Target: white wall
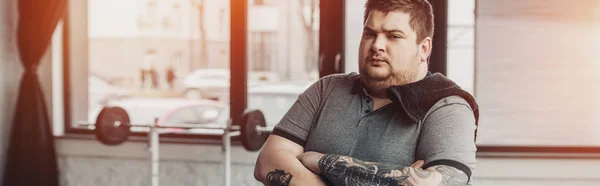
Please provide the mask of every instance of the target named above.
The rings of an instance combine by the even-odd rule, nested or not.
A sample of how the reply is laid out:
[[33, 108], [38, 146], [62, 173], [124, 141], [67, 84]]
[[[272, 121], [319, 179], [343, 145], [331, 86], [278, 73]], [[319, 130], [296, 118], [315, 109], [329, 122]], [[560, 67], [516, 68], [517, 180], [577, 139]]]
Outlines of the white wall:
[[367, 0], [346, 0], [345, 3], [345, 56], [345, 73], [358, 72], [358, 52], [360, 41], [362, 35], [363, 25], [364, 5]]
[[487, 0], [478, 2], [476, 29], [476, 79], [475, 90], [480, 108], [491, 108], [481, 110], [478, 144], [514, 145], [600, 146], [600, 106], [600, 62], [600, 16], [596, 16], [600, 9], [600, 0], [579, 0], [574, 3], [570, 1], [552, 0]]

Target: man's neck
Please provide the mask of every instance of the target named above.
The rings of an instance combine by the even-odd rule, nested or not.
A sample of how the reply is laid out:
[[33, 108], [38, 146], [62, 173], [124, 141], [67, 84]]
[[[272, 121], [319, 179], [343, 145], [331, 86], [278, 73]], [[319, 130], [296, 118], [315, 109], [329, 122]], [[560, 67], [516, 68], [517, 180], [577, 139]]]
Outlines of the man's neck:
[[387, 95], [386, 90], [388, 88], [377, 89], [375, 88], [365, 87], [365, 89], [368, 95], [374, 98], [381, 99], [387, 99]]
[[387, 98], [379, 98], [373, 97], [373, 108], [374, 106], [373, 110], [377, 110], [382, 107], [391, 103], [392, 103], [392, 101], [386, 97]]
[[379, 90], [371, 88], [365, 87], [364, 91], [366, 91], [367, 95], [371, 97], [373, 100], [373, 110], [377, 110], [382, 107], [392, 102], [387, 96], [386, 89], [381, 89]]
[[[387, 89], [390, 87], [381, 88], [377, 87], [365, 87], [365, 89], [364, 89], [369, 96], [373, 98], [374, 104], [374, 110], [376, 110], [392, 102], [388, 97], [387, 94]], [[427, 74], [428, 70], [420, 70], [420, 71], [417, 75], [414, 81], [408, 83], [413, 83], [421, 80], [425, 78]]]

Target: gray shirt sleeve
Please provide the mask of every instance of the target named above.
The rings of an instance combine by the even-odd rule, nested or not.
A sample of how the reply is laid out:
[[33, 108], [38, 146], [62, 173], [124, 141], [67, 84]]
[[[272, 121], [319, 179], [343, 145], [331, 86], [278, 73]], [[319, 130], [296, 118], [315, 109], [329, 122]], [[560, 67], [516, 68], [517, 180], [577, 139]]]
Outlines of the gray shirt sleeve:
[[469, 168], [465, 171], [468, 171], [469, 176], [475, 167], [476, 157], [476, 147], [474, 137], [476, 127], [474, 115], [468, 103], [460, 97], [456, 96], [450, 96], [441, 100], [432, 107], [423, 121], [421, 132], [417, 149], [417, 158], [425, 161], [425, 167], [434, 166], [431, 164], [447, 164], [442, 162], [459, 163]]
[[331, 77], [327, 76], [322, 78], [318, 81], [311, 85], [308, 89], [301, 93], [296, 101], [286, 113], [275, 127], [272, 134], [280, 136], [292, 141], [302, 146], [304, 146], [311, 127], [318, 115], [326, 84], [330, 81]]

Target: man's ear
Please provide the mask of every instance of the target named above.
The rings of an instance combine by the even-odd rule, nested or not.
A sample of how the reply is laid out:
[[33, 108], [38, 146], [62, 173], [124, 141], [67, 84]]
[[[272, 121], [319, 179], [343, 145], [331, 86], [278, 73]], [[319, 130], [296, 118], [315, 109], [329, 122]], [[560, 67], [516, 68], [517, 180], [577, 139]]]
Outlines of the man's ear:
[[427, 62], [430, 55], [431, 55], [432, 49], [432, 39], [431, 37], [427, 37], [423, 39], [419, 45], [419, 49], [420, 62]]

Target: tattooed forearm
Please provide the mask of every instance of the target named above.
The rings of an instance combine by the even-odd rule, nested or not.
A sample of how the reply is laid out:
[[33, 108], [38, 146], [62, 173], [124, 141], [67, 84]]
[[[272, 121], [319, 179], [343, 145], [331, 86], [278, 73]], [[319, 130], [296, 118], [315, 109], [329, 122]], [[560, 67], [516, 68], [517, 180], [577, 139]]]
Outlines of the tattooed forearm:
[[408, 178], [408, 172], [402, 168], [405, 167], [366, 162], [345, 156], [331, 155], [325, 155], [319, 162], [319, 168], [324, 175], [332, 182], [336, 185], [367, 185], [371, 184], [386, 185], [398, 185]]
[[464, 185], [466, 184], [468, 177], [465, 173], [452, 167], [440, 165], [432, 167], [426, 170], [409, 167], [372, 162], [366, 162], [345, 156], [333, 155], [325, 155], [318, 163], [319, 169], [324, 176], [336, 185], [399, 185], [409, 186], [414, 185], [441, 185], [445, 186]]
[[268, 173], [266, 179], [270, 186], [289, 186], [292, 176], [291, 174], [284, 171], [285, 170], [279, 170], [277, 169]]

